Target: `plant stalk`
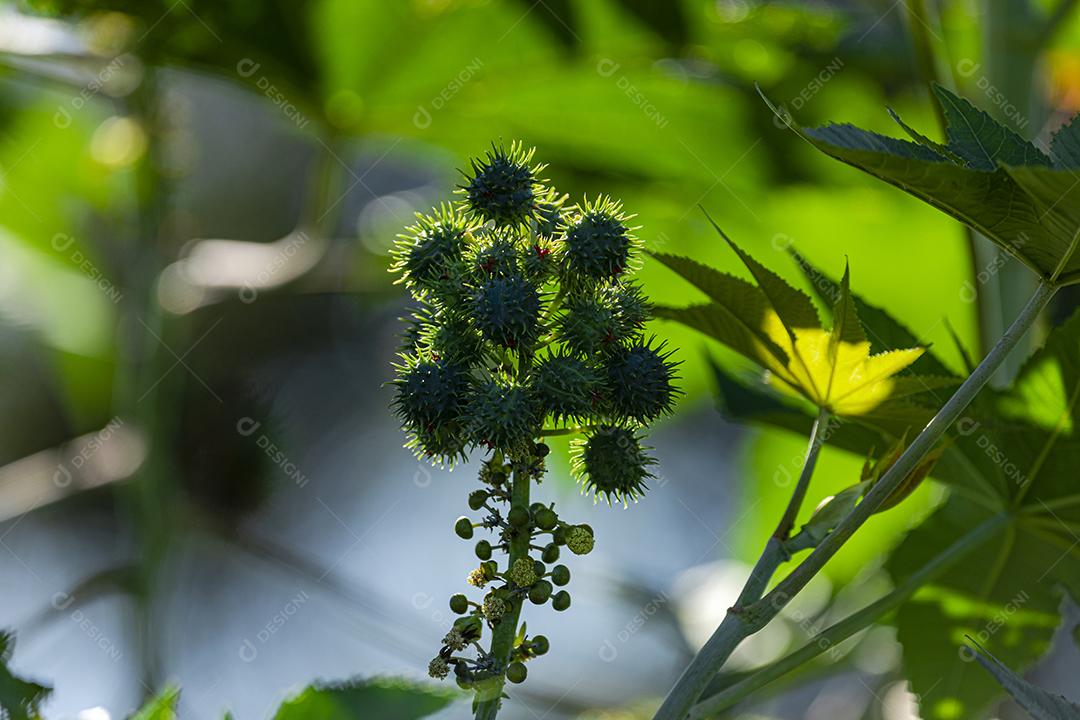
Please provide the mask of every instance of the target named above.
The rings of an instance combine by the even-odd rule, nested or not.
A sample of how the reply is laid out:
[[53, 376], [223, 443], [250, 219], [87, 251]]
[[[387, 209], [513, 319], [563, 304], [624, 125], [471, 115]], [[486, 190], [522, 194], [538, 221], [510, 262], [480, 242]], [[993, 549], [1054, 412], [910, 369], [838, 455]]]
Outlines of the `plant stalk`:
[[746, 607], [760, 599], [777, 568], [791, 556], [786, 544], [808, 490], [810, 480], [814, 471], [819, 453], [825, 439], [829, 422], [829, 412], [822, 408], [812, 427], [804, 463], [795, 488], [786, 508], [783, 516], [752, 571], [735, 603], [735, 609]]
[[1000, 530], [1008, 518], [1007, 513], [999, 513], [963, 535], [945, 550], [915, 572], [889, 593], [814, 636], [802, 647], [744, 679], [707, 698], [693, 707], [689, 715], [690, 720], [700, 720], [733, 706], [746, 697], [836, 646], [898, 607], [919, 589], [937, 578]]
[[[500, 708], [505, 680], [504, 672], [509, 663], [517, 632], [520, 614], [524, 598], [519, 595], [509, 601], [509, 608], [493, 629], [490, 653], [498, 661], [501, 671], [489, 684], [485, 683], [482, 691], [483, 699], [479, 696], [475, 706], [475, 720], [494, 720]], [[515, 471], [511, 483], [511, 508], [521, 508], [528, 511], [530, 503], [530, 487], [532, 480], [528, 472]], [[530, 541], [530, 534], [527, 529], [520, 529], [510, 541], [508, 567], [512, 567], [518, 559], [528, 557]]]
[[812, 553], [771, 591], [748, 608], [731, 611], [685, 670], [655, 715], [653, 720], [684, 720], [704, 690], [740, 642], [766, 625], [823, 567], [861, 525], [870, 517], [934, 446], [987, 382], [1036, 321], [1041, 311], [1054, 295], [1056, 287], [1043, 280], [1015, 320], [985, 357], [894, 464], [857, 505], [820, 544]]

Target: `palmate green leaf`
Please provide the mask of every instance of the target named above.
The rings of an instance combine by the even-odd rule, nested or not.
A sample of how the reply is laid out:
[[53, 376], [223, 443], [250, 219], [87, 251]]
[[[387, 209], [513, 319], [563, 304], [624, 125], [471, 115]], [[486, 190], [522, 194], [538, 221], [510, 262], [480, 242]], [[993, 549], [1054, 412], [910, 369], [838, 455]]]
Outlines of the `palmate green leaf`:
[[35, 720], [40, 717], [40, 706], [51, 692], [50, 688], [14, 675], [7, 666], [14, 649], [14, 634], [5, 631], [0, 633], [0, 716], [8, 720]]
[[707, 267], [687, 258], [660, 253], [653, 256], [696, 286], [713, 301], [685, 308], [658, 307], [654, 313], [657, 317], [678, 321], [723, 343], [766, 369], [770, 383], [785, 393], [801, 397], [839, 417], [857, 417], [899, 435], [911, 428], [921, 428], [934, 413], [929, 407], [901, 399], [954, 383], [953, 379], [911, 376], [901, 381], [896, 377], [922, 355], [925, 348], [915, 347], [871, 354], [871, 343], [866, 339], [845, 277], [838, 290], [832, 331], [823, 328], [811, 299], [749, 256], [716, 227], [717, 231], [736, 252], [760, 285], [755, 285]]
[[1060, 695], [1050, 693], [1029, 683], [1010, 669], [976, 642], [972, 640], [974, 654], [976, 659], [998, 682], [1012, 697], [1016, 703], [1026, 710], [1034, 720], [1080, 720], [1080, 707], [1070, 702]]
[[[867, 302], [856, 293], [851, 293], [851, 299], [860, 322], [871, 345], [871, 352], [876, 354], [892, 348], [916, 346], [922, 344], [915, 334], [884, 310]], [[803, 256], [791, 249], [791, 254], [818, 298], [829, 306], [833, 306], [840, 298], [840, 284], [812, 264]], [[914, 362], [907, 372], [940, 377], [952, 377], [952, 373], [930, 347]]]
[[[992, 649], [1007, 665], [1023, 673], [1044, 654], [1061, 619], [1059, 613], [1063, 593], [1080, 600], [1080, 490], [1075, 483], [1075, 469], [1080, 462], [1080, 439], [1072, 422], [1080, 389], [1080, 321], [1075, 317], [1052, 333], [1045, 346], [1028, 361], [1012, 389], [984, 406], [1013, 409], [1007, 416], [974, 412], [957, 422], [954, 440], [933, 475], [958, 489], [942, 508], [907, 536], [890, 557], [888, 568], [899, 582], [949, 544], [987, 519], [1003, 513], [1000, 530], [971, 555], [902, 607], [897, 616], [898, 637], [904, 647], [905, 669], [926, 719], [979, 718], [1001, 692], [994, 680], [962, 653], [965, 634]], [[1031, 404], [1041, 402], [1048, 382], [1061, 392], [1047, 410], [1034, 410]]]
[[902, 189], [972, 227], [1046, 279], [1062, 284], [1080, 282], [1080, 257], [1075, 253], [1080, 236], [1079, 172], [1075, 168], [1076, 149], [1080, 146], [1071, 125], [1061, 131], [1064, 135], [1050, 145], [1063, 151], [1066, 157], [1055, 161], [966, 101], [941, 87], [935, 87], [948, 121], [946, 150], [915, 132], [916, 142], [892, 138], [844, 124], [813, 129], [798, 127], [787, 114], [768, 104], [792, 129], [822, 152], [871, 174]]
[[452, 695], [402, 680], [384, 679], [351, 680], [339, 683], [315, 683], [282, 704], [275, 715], [273, 720], [353, 720], [357, 718], [378, 718], [382, 720], [418, 720], [437, 712], [454, 700]]

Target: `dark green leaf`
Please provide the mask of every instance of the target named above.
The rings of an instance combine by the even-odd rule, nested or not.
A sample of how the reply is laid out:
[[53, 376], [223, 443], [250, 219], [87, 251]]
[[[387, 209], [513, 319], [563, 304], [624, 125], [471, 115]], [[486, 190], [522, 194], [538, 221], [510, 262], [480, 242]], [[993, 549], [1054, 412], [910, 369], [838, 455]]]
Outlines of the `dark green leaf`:
[[418, 720], [439, 711], [454, 699], [451, 695], [400, 680], [382, 679], [371, 679], [329, 684], [317, 683], [310, 686], [297, 695], [285, 701], [274, 716], [274, 720], [354, 720], [358, 718], [378, 718], [382, 720]]
[[0, 631], [0, 712], [0, 716], [12, 720], [33, 720], [39, 717], [40, 705], [51, 692], [50, 688], [18, 677], [11, 672], [7, 666], [14, 650], [14, 634]]
[[1080, 282], [1080, 259], [1075, 252], [1080, 229], [1080, 190], [1076, 189], [1077, 172], [1051, 167], [1045, 155], [971, 105], [939, 88], [949, 122], [947, 155], [923, 144], [890, 138], [848, 125], [830, 125], [815, 129], [798, 127], [785, 112], [768, 103], [775, 113], [806, 140], [826, 154], [869, 173], [912, 194], [975, 229], [1044, 278], [1063, 284]]
[[[876, 354], [895, 348], [915, 347], [922, 344], [910, 330], [885, 311], [864, 301], [860, 295], [853, 293], [851, 296], [860, 322], [871, 344], [871, 352]], [[797, 252], [791, 249], [791, 254], [818, 297], [825, 303], [831, 307], [836, 304], [840, 296], [840, 285]], [[934, 376], [949, 376], [953, 374], [929, 348], [911, 367], [908, 372]]]
[[956, 424], [953, 442], [933, 473], [958, 489], [943, 507], [906, 537], [894, 552], [887, 566], [896, 579], [901, 581], [958, 538], [998, 512], [1008, 512], [1000, 532], [898, 611], [898, 636], [904, 648], [906, 670], [914, 692], [921, 697], [921, 715], [929, 720], [979, 716], [1001, 691], [990, 676], [974, 668], [970, 654], [964, 655], [963, 638], [966, 634], [992, 646], [1005, 663], [1022, 672], [1043, 656], [1060, 621], [1059, 611], [1063, 592], [1080, 599], [1080, 496], [1075, 483], [1075, 469], [1080, 463], [1080, 441], [1073, 423], [1080, 386], [1080, 321], [1075, 317], [1052, 333], [1045, 346], [1026, 364], [1012, 390], [995, 398], [1006, 418], [971, 411]]
[[1050, 158], [1045, 155], [1010, 129], [998, 123], [985, 112], [940, 85], [934, 85], [934, 91], [938, 98], [947, 123], [948, 151], [963, 159], [970, 168], [993, 171], [1001, 164], [1012, 166], [1039, 165], [1051, 166]]
[[1059, 695], [1050, 693], [1029, 683], [1010, 669], [987, 651], [977, 642], [970, 640], [974, 646], [973, 651], [978, 662], [1006, 689], [1016, 702], [1028, 712], [1034, 720], [1080, 720], [1080, 708]]

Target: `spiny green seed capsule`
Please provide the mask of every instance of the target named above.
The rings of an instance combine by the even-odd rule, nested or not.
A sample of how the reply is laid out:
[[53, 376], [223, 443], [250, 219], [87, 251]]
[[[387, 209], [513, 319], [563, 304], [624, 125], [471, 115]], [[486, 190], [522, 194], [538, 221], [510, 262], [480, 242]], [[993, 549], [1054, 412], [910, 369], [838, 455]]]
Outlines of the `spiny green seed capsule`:
[[492, 555], [492, 547], [489, 541], [485, 540], [480, 540], [475, 547], [475, 553], [478, 558], [482, 560], [489, 560]]
[[611, 407], [616, 414], [643, 423], [649, 422], [664, 414], [670, 413], [673, 408], [676, 391], [673, 382], [675, 378], [675, 364], [669, 361], [671, 353], [663, 353], [663, 343], [658, 349], [639, 343], [614, 355], [607, 364], [607, 382]]
[[629, 428], [607, 425], [601, 425], [589, 433], [585, 440], [574, 442], [572, 466], [573, 472], [584, 489], [598, 498], [602, 496], [610, 504], [613, 499], [626, 504], [628, 500], [636, 500], [646, 489], [645, 480], [654, 476], [646, 469], [656, 462], [644, 452], [636, 433]]
[[507, 572], [506, 576], [508, 580], [519, 587], [530, 587], [537, 579], [537, 575], [534, 567], [534, 563], [531, 559], [525, 558], [518, 558]]
[[398, 376], [393, 382], [397, 392], [392, 406], [409, 429], [435, 427], [457, 420], [471, 384], [468, 369], [445, 361], [405, 357], [404, 364], [398, 367]]
[[594, 538], [592, 532], [587, 529], [583, 526], [574, 526], [568, 530], [566, 536], [567, 546], [574, 554], [581, 555], [589, 554], [594, 546]]
[[516, 684], [524, 682], [527, 676], [527, 668], [522, 662], [513, 662], [508, 666], [506, 673], [507, 680]]
[[541, 200], [538, 207], [536, 232], [543, 238], [552, 238], [557, 235], [563, 222], [563, 210], [562, 205], [567, 201], [567, 196], [558, 196], [557, 191], [551, 190], [545, 198]]
[[497, 622], [505, 613], [508, 609], [506, 601], [494, 594], [488, 594], [484, 599], [482, 608], [484, 616], [493, 622]]
[[521, 275], [514, 274], [503, 277], [494, 277], [483, 282], [474, 293], [472, 300], [472, 309], [474, 321], [483, 337], [497, 345], [513, 349], [531, 343], [538, 335], [538, 321], [540, 309], [540, 297], [537, 288]]
[[415, 330], [410, 351], [426, 357], [438, 358], [462, 367], [468, 367], [474, 364], [484, 351], [483, 340], [459, 304], [454, 306], [446, 305], [437, 310], [429, 309], [421, 310], [415, 318]]
[[449, 673], [450, 669], [448, 661], [440, 656], [438, 656], [430, 661], [428, 668], [429, 676], [435, 679], [441, 680], [446, 678]]
[[558, 516], [552, 509], [545, 507], [541, 507], [534, 515], [536, 526], [543, 530], [550, 530], [554, 528], [558, 521]]
[[578, 215], [572, 219], [565, 231], [565, 256], [568, 270], [574, 274], [594, 280], [608, 280], [620, 274], [627, 268], [636, 241], [624, 222], [629, 218], [624, 215], [618, 202], [606, 197], [602, 197], [591, 203], [587, 201]]
[[587, 417], [595, 410], [596, 397], [601, 390], [601, 376], [597, 369], [583, 359], [571, 355], [555, 352], [538, 361], [532, 371], [533, 387], [544, 414], [552, 417], [555, 422], [576, 421]]
[[450, 206], [444, 205], [434, 211], [431, 216], [417, 215], [418, 222], [405, 230], [392, 252], [395, 259], [390, 271], [400, 272], [404, 282], [428, 289], [436, 287], [441, 283], [452, 283], [457, 280], [462, 264], [462, 253], [469, 239], [473, 226]]
[[463, 539], [471, 539], [473, 536], [473, 526], [471, 521], [468, 517], [462, 516], [457, 519], [454, 529], [457, 535]]
[[570, 607], [571, 601], [571, 596], [567, 591], [562, 590], [552, 595], [552, 607], [557, 611], [564, 611]]
[[551, 572], [551, 579], [554, 584], [561, 587], [567, 585], [570, 581], [570, 571], [568, 567], [564, 565], [556, 565]]
[[472, 175], [463, 187], [469, 208], [481, 219], [503, 225], [515, 226], [524, 223], [535, 216], [543, 187], [537, 176], [543, 166], [531, 166], [533, 150], [525, 151], [519, 143], [512, 143], [509, 149], [493, 146], [483, 161], [472, 161]]
[[542, 418], [538, 410], [538, 405], [529, 389], [514, 385], [504, 380], [494, 379], [481, 384], [472, 396], [469, 406], [469, 433], [476, 444], [488, 444], [500, 448], [519, 448], [527, 445], [538, 430]]
[[476, 278], [481, 281], [494, 277], [504, 278], [519, 275], [521, 270], [520, 254], [518, 246], [513, 234], [507, 233], [497, 233], [483, 239], [470, 254], [468, 261], [470, 269]]
[[624, 337], [629, 337], [642, 328], [652, 315], [652, 306], [638, 283], [621, 283], [601, 288], [598, 294], [602, 305], [612, 310], [618, 327], [619, 334]]
[[469, 606], [467, 597], [463, 594], [458, 593], [451, 596], [449, 603], [450, 609], [455, 613], [460, 615], [467, 612]]
[[557, 322], [557, 335], [569, 350], [586, 359], [590, 359], [618, 348], [627, 338], [624, 326], [620, 322], [615, 308], [603, 298], [590, 294], [575, 294], [564, 303], [564, 312]]

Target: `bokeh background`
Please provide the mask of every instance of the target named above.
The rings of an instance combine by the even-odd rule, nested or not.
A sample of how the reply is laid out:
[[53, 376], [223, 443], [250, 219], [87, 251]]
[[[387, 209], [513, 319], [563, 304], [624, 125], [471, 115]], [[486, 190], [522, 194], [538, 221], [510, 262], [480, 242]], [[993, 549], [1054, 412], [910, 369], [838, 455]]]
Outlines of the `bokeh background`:
[[[962, 228], [918, 201], [820, 155], [773, 120], [755, 85], [809, 126], [835, 119], [897, 135], [885, 107], [936, 135], [918, 38], [935, 50], [939, 73], [1029, 137], [1042, 137], [1080, 106], [1080, 26], [1068, 19], [1031, 65], [1030, 98], [1001, 94], [985, 57], [991, 3], [947, 2], [928, 13], [920, 0], [769, 2], [741, 0], [311, 0], [302, 2], [170, 0], [51, 0], [0, 6], [0, 625], [17, 631], [13, 669], [56, 687], [46, 715], [89, 720], [124, 716], [167, 681], [181, 685], [183, 718], [268, 717], [281, 699], [316, 678], [401, 674], [421, 678], [451, 618], [445, 603], [474, 563], [469, 546], [451, 533], [475, 468], [435, 469], [413, 459], [386, 406], [404, 294], [387, 273], [389, 246], [414, 213], [450, 198], [468, 158], [503, 140], [534, 144], [552, 182], [575, 198], [610, 192], [635, 213], [646, 248], [682, 253], [737, 273], [736, 260], [707, 226], [699, 205], [759, 259], [805, 287], [786, 250], [790, 245], [835, 276], [848, 260], [857, 292], [898, 316], [960, 370], [951, 332], [977, 353], [980, 319], [972, 297], [989, 262], [971, 254]], [[646, 498], [627, 509], [593, 505], [570, 480], [562, 446], [540, 493], [597, 529], [597, 551], [575, 562], [574, 606], [568, 614], [528, 608], [529, 629], [550, 636], [553, 652], [537, 662], [505, 712], [507, 718], [624, 718], [653, 707], [729, 606], [801, 466], [804, 438], [729, 424], [717, 410], [711, 362], [739, 370], [734, 358], [681, 327], [657, 322], [653, 330], [678, 347], [685, 395], [678, 413], [652, 434], [660, 475]], [[825, 720], [914, 717], [892, 630], [885, 624], [862, 633], [819, 664], [765, 692], [739, 716]], [[739, 651], [734, 666], [745, 669], [768, 662], [888, 585], [879, 560], [942, 496], [930, 482], [898, 511], [877, 516], [775, 624]], [[1073, 696], [1080, 653], [1064, 639], [1036, 672], [1041, 685]], [[817, 499], [856, 480], [862, 459], [826, 449], [814, 486]], [[660, 302], [685, 303], [697, 297], [666, 269], [646, 260], [640, 278]], [[1060, 317], [1076, 302], [1065, 292], [1055, 302]], [[465, 717], [467, 700], [441, 716]]]

